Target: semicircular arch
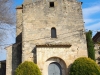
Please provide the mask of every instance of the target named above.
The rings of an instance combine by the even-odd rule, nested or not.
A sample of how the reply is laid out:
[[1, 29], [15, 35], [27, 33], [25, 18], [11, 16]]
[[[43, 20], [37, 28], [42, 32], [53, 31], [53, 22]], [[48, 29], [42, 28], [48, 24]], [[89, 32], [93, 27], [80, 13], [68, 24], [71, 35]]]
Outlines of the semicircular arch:
[[48, 75], [48, 67], [51, 63], [55, 62], [59, 63], [61, 67], [62, 75], [67, 75], [68, 73], [67, 67], [66, 64], [63, 59], [62, 59], [58, 57], [50, 57], [52, 58], [48, 58], [45, 62], [43, 69], [43, 75]]

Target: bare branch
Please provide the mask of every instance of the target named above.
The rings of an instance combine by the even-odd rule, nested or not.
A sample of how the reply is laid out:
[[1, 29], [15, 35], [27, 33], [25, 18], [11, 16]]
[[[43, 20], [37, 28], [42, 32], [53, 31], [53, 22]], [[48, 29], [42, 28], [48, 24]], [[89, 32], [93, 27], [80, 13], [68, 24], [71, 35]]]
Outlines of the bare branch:
[[[7, 25], [15, 25], [15, 8], [13, 2], [13, 0], [0, 0], [0, 27], [3, 28], [3, 26], [7, 28]], [[8, 33], [7, 35], [8, 30], [4, 29], [0, 29], [0, 42], [1, 44], [6, 42], [6, 41], [8, 37]]]
[[13, 0], [0, 0], [0, 22], [10, 24], [10, 25], [14, 25], [15, 23], [15, 12], [12, 7], [13, 7]]

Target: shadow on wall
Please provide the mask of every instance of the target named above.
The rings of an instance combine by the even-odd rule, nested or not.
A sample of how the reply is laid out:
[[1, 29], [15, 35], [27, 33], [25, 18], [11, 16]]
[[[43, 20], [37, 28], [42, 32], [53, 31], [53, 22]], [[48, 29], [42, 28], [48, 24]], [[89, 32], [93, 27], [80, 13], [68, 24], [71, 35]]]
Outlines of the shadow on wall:
[[12, 45], [12, 75], [14, 75], [14, 73], [19, 64], [22, 62], [22, 43], [16, 43]]
[[35, 46], [33, 50], [32, 51], [34, 60], [33, 58], [33, 60], [36, 65], [37, 63], [37, 55], [36, 57], [37, 51], [36, 53], [36, 48]]
[[22, 42], [22, 31], [16, 38], [16, 43]]
[[6, 60], [2, 61], [0, 61], [0, 75], [6, 75]]

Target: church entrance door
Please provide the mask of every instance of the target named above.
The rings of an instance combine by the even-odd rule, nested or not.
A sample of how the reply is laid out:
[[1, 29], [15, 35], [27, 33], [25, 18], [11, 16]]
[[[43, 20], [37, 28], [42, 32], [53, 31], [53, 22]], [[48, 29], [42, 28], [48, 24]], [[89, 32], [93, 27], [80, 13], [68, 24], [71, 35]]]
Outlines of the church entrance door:
[[56, 62], [52, 62], [54, 63], [50, 63], [48, 67], [48, 75], [62, 75], [61, 68], [60, 64]]

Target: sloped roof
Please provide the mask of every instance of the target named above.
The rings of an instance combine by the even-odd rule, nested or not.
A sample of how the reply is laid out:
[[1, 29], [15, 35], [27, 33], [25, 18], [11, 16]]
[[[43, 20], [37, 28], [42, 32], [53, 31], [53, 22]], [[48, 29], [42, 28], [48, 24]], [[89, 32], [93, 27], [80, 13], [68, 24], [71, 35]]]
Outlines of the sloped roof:
[[95, 43], [99, 41], [98, 40], [100, 37], [100, 32], [98, 32], [94, 35], [93, 40]]
[[3, 61], [0, 61], [2, 63], [6, 63], [6, 60], [1, 60]]
[[16, 10], [17, 9], [22, 9], [23, 8], [22, 5], [21, 6], [17, 6]]

